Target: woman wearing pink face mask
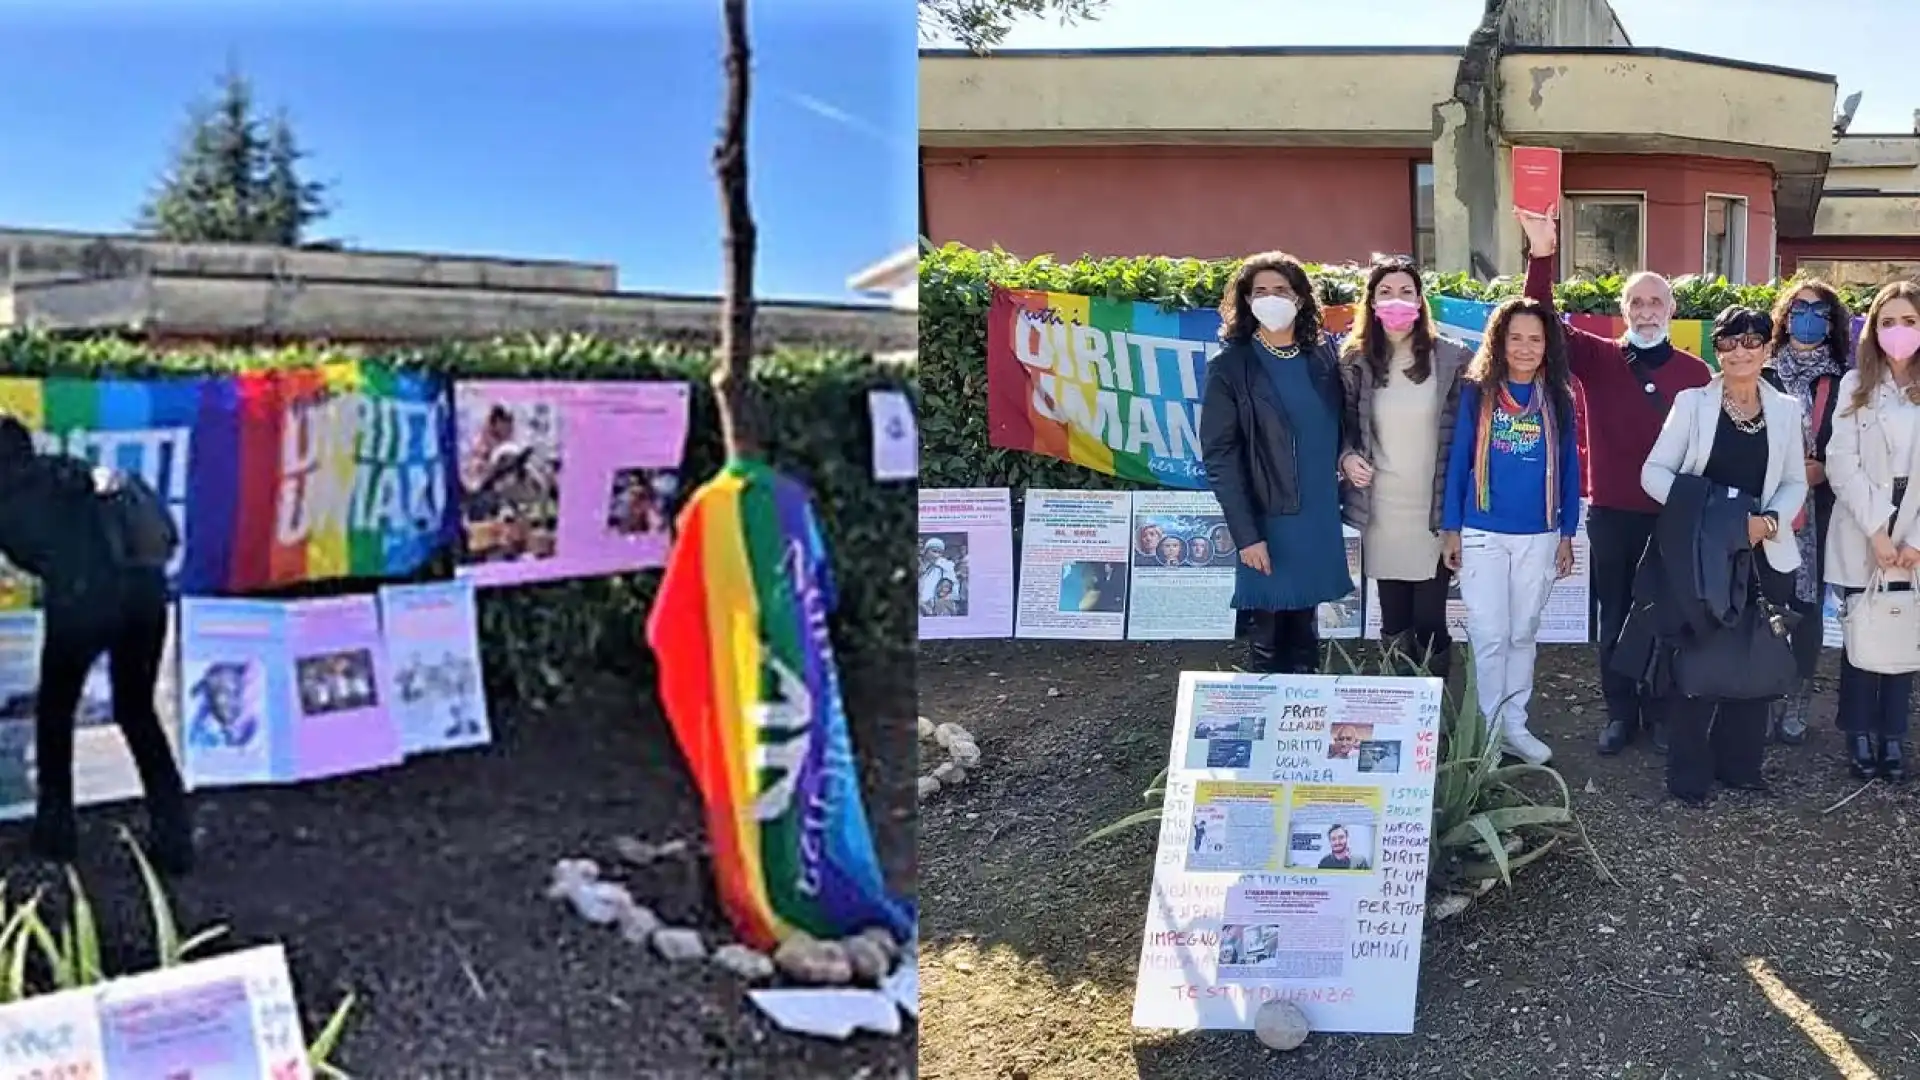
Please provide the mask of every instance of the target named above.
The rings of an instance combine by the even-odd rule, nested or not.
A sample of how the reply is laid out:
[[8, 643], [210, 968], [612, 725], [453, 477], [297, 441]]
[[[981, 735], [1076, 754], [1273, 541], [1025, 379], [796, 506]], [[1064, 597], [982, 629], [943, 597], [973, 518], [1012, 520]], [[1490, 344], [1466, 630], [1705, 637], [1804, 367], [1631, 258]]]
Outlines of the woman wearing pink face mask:
[[1363, 569], [1377, 584], [1383, 644], [1442, 679], [1449, 673], [1452, 643], [1446, 623], [1450, 572], [1442, 562], [1439, 529], [1448, 458], [1458, 408], [1461, 374], [1473, 356], [1465, 344], [1433, 334], [1418, 267], [1406, 257], [1376, 258], [1369, 275], [1360, 315], [1341, 352], [1345, 415], [1341, 464], [1343, 519], [1362, 533]]
[[[1910, 589], [1913, 572], [1920, 567], [1920, 496], [1909, 482], [1920, 466], [1920, 384], [1915, 356], [1920, 350], [1920, 284], [1899, 280], [1880, 289], [1869, 309], [1856, 351], [1856, 368], [1841, 379], [1827, 454], [1826, 476], [1836, 502], [1825, 540], [1827, 581], [1850, 597], [1864, 590], [1878, 573], [1893, 589]], [[1851, 769], [1860, 779], [1876, 775], [1896, 782], [1905, 778], [1903, 743], [1907, 734], [1913, 676], [1881, 674], [1860, 669], [1842, 659], [1837, 720], [1846, 737]]]

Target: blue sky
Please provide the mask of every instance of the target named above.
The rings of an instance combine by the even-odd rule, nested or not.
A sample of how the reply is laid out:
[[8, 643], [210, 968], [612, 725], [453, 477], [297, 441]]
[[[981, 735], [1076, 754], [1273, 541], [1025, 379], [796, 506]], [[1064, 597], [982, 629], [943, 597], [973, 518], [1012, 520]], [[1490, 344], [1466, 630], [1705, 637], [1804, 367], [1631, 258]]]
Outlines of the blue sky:
[[[124, 232], [165, 164], [193, 98], [209, 94], [232, 53], [267, 107], [285, 106], [310, 150], [309, 175], [335, 184], [338, 211], [312, 231], [359, 247], [577, 259], [616, 263], [625, 289], [714, 294], [720, 289], [719, 201], [710, 161], [722, 103], [720, 0], [386, 0], [304, 4], [283, 0], [122, 0], [0, 0], [0, 72], [0, 225]], [[848, 299], [847, 276], [914, 242], [917, 232], [915, 29], [905, 0], [759, 0], [751, 5], [755, 74], [749, 166], [760, 241], [757, 292], [766, 297]]]
[[[1612, 0], [1612, 7], [1636, 46], [1671, 48], [1831, 74], [1839, 78], [1839, 99], [1857, 90], [1865, 93], [1851, 131], [1858, 133], [1912, 133], [1920, 88], [1911, 75], [1915, 20], [1911, 0], [1840, 0], [1825, 7], [1803, 0]], [[1016, 29], [1003, 48], [1191, 47], [1237, 45], [1462, 45], [1485, 9], [1482, 0], [1355, 0], [1345, 3], [1313, 3], [1290, 0], [1111, 0], [1096, 22], [1064, 28], [1050, 21], [1030, 21]]]

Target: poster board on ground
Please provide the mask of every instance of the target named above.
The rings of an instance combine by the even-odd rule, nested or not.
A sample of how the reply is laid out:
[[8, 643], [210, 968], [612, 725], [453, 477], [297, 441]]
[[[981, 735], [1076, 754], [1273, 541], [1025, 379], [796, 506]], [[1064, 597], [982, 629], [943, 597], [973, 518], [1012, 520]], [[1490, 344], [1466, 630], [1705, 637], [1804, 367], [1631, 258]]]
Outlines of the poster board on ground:
[[395, 692], [390, 707], [398, 726], [405, 754], [447, 751], [485, 745], [491, 741], [491, 730], [481, 666], [475, 588], [469, 580], [382, 587], [379, 592], [381, 628]]
[[1227, 528], [1221, 507], [1211, 492], [1135, 491], [1130, 529], [1130, 579], [1127, 632], [1129, 640], [1230, 640], [1234, 635], [1236, 613], [1231, 607], [1238, 553]]
[[1318, 605], [1317, 618], [1319, 636], [1323, 639], [1356, 639], [1361, 637], [1367, 603], [1371, 590], [1363, 575], [1362, 558], [1362, 539], [1360, 531], [1352, 526], [1343, 524], [1342, 529], [1348, 573], [1356, 588], [1345, 597]]
[[1119, 641], [1124, 638], [1129, 584], [1129, 538], [1132, 498], [1129, 492], [1035, 489], [1026, 493], [1015, 638]]
[[104, 983], [93, 994], [101, 1038], [103, 1079], [219, 1076], [240, 1080], [310, 1080], [312, 1075], [284, 951], [275, 944]]
[[1133, 1024], [1147, 1029], [1250, 1029], [1260, 1003], [1289, 1000], [1304, 1012], [1311, 1031], [1405, 1033], [1413, 1031], [1442, 695], [1438, 678], [1287, 676], [1188, 671], [1181, 674], [1164, 809], [1138, 969]]
[[690, 391], [685, 382], [542, 382], [478, 380], [458, 382], [455, 393], [464, 540], [461, 573], [482, 587], [604, 575], [664, 566], [679, 495], [679, 474], [689, 425]]
[[[1588, 644], [1593, 638], [1590, 545], [1586, 530], [1587, 507], [1583, 504], [1579, 526], [1573, 540], [1573, 569], [1569, 576], [1555, 582], [1549, 594], [1537, 638], [1537, 644]], [[1450, 584], [1447, 610], [1449, 632], [1456, 643], [1466, 643], [1466, 608], [1460, 594], [1457, 573]], [[1365, 612], [1365, 637], [1377, 641], [1381, 635], [1381, 616], [1378, 599], [1378, 583], [1369, 580], [1367, 590]]]
[[[37, 609], [0, 611], [0, 820], [28, 818], [33, 814], [36, 793], [34, 717], [39, 691], [39, 657], [44, 636], [44, 614]], [[142, 789], [137, 769], [113, 716], [107, 658], [103, 655], [89, 672], [76, 713], [73, 774], [76, 805], [84, 806], [141, 797]], [[179, 757], [178, 664], [177, 620], [171, 611], [155, 695], [154, 708], [178, 762]]]
[[920, 639], [1006, 638], [1013, 637], [1015, 589], [1010, 490], [1006, 488], [924, 489], [919, 490], [917, 593]]
[[181, 600], [181, 648], [179, 710], [182, 718], [183, 769], [189, 787], [214, 787], [289, 782], [295, 778], [288, 605], [278, 601], [191, 597]]

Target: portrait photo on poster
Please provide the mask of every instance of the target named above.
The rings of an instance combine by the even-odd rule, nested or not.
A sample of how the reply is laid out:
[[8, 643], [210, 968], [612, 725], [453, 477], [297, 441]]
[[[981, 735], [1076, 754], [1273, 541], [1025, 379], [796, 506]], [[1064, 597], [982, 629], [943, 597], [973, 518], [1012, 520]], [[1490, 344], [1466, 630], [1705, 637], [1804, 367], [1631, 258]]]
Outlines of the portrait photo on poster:
[[185, 739], [191, 748], [237, 750], [250, 748], [261, 735], [265, 726], [266, 676], [260, 661], [251, 659], [191, 662], [183, 666], [183, 681], [186, 687]]
[[669, 532], [677, 508], [676, 501], [679, 490], [679, 474], [677, 469], [630, 467], [616, 469], [612, 472], [606, 519], [607, 532], [616, 537], [635, 537]]
[[460, 431], [468, 438], [461, 455], [462, 508], [467, 562], [495, 562], [552, 558], [556, 554], [563, 439], [559, 410], [547, 400], [489, 400], [478, 394], [462, 398]]
[[969, 534], [964, 531], [922, 532], [919, 537], [918, 602], [921, 616], [937, 618], [968, 617], [970, 567], [969, 558]]
[[1128, 586], [1127, 564], [1120, 562], [1076, 560], [1062, 564], [1058, 611], [1064, 612], [1120, 613], [1125, 611]]
[[371, 649], [355, 648], [332, 653], [299, 658], [295, 662], [296, 678], [303, 715], [312, 716], [335, 712], [372, 708], [379, 702], [374, 673], [374, 662]]

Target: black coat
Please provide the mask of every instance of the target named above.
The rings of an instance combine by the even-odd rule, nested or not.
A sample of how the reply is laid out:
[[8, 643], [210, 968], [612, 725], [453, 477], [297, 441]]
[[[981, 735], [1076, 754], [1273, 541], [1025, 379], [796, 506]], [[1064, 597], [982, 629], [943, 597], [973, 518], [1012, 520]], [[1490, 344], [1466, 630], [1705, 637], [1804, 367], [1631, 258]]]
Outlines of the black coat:
[[[1263, 541], [1262, 518], [1298, 513], [1300, 505], [1300, 480], [1294, 430], [1280, 397], [1260, 367], [1259, 344], [1249, 341], [1227, 345], [1209, 362], [1199, 432], [1208, 483], [1220, 504], [1232, 539], [1239, 548]], [[1343, 396], [1335, 347], [1325, 340], [1303, 354], [1312, 383], [1338, 426], [1342, 414]]]
[[117, 562], [106, 532], [106, 519], [90, 465], [80, 459], [56, 454], [37, 454], [0, 474], [0, 553], [15, 566], [39, 578], [49, 623], [90, 620], [114, 614], [126, 575]]
[[1756, 559], [1760, 557], [1750, 542], [1747, 530], [1755, 502], [1749, 497], [1693, 475], [1677, 475], [1635, 574], [1633, 602], [1613, 653], [1612, 668], [1658, 695], [1669, 689], [1671, 651], [1690, 647], [1743, 622], [1758, 586]]

